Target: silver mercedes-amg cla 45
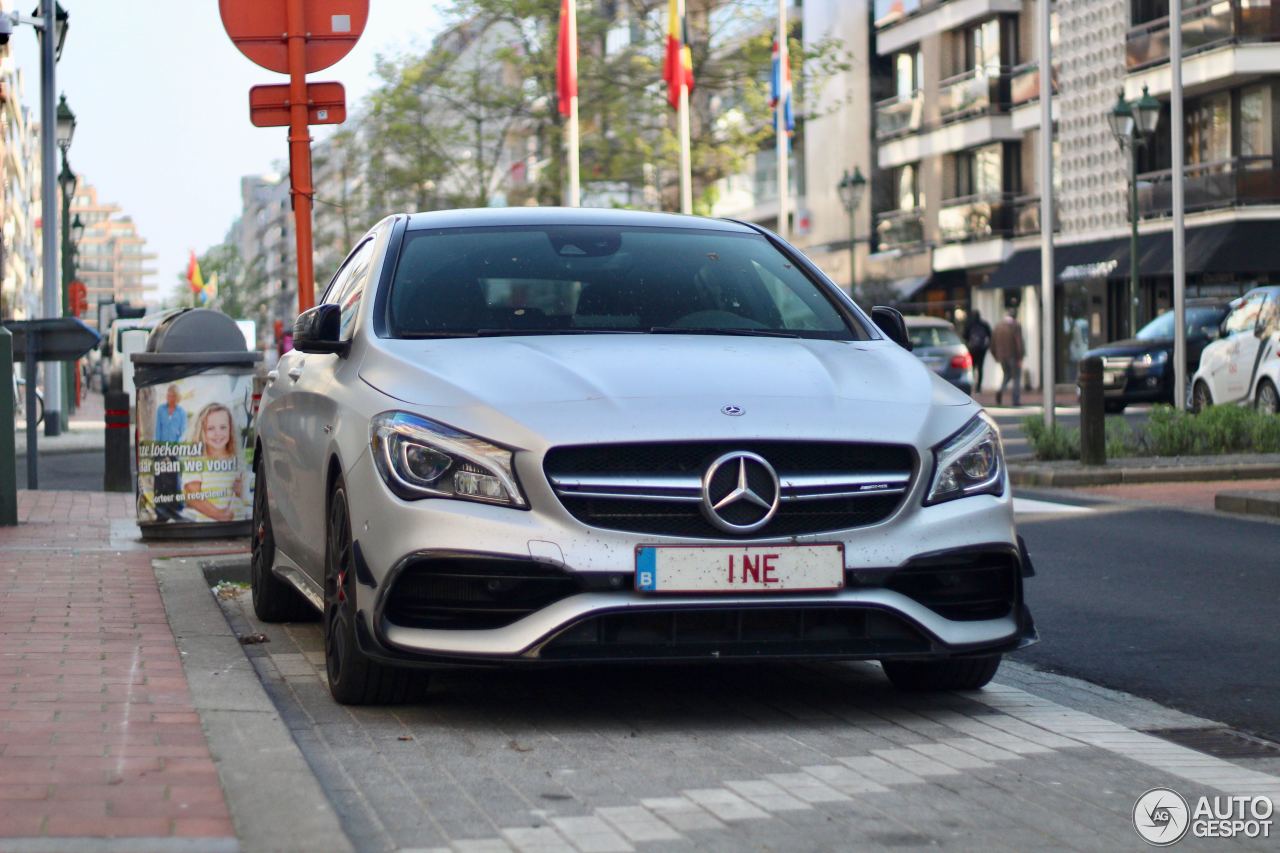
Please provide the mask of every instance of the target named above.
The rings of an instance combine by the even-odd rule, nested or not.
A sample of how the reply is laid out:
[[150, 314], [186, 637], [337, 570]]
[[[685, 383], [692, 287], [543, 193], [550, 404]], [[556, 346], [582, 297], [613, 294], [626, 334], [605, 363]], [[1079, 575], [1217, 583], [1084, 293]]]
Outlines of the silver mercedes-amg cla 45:
[[329, 685], [339, 703], [390, 702], [423, 685], [415, 666], [800, 659], [878, 659], [895, 685], [916, 689], [972, 689], [989, 682], [1003, 654], [1036, 639], [1021, 588], [1032, 567], [1017, 536], [998, 430], [974, 402], [912, 357], [900, 314], [877, 307], [869, 317], [799, 252], [765, 230], [745, 223], [639, 212], [523, 208], [396, 215], [382, 221], [353, 249], [313, 308], [297, 317], [292, 350], [269, 373], [256, 429], [252, 594], [257, 616], [275, 622], [322, 612]]

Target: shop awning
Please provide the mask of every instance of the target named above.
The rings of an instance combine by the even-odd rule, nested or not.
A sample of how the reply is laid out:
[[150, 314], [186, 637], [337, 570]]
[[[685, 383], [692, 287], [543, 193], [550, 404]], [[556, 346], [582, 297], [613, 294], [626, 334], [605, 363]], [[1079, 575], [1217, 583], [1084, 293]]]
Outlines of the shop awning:
[[898, 301], [904, 302], [908, 301], [918, 293], [930, 280], [930, 275], [900, 278], [889, 283]]
[[[1280, 271], [1280, 223], [1273, 221], [1252, 221], [1219, 224], [1187, 229], [1185, 260], [1187, 274], [1210, 272], [1243, 274]], [[1126, 238], [1114, 238], [1095, 242], [1055, 247], [1054, 256], [1056, 277], [1059, 282], [1095, 278], [1123, 279], [1129, 277], [1130, 241]], [[984, 288], [1005, 289], [1038, 285], [1040, 281], [1040, 252], [1037, 248], [1017, 251], [994, 273]], [[1146, 276], [1172, 275], [1172, 242], [1170, 232], [1140, 235], [1138, 249], [1140, 274]]]

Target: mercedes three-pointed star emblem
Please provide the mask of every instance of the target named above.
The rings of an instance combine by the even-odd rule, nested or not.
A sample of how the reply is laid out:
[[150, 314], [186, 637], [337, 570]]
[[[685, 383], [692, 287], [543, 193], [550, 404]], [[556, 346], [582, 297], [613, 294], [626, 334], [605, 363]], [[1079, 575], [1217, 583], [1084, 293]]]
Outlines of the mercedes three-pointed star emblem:
[[[776, 473], [770, 464], [757, 454], [744, 451], [734, 451], [719, 457], [707, 468], [702, 480], [702, 512], [709, 522], [724, 532], [743, 534], [756, 531], [763, 527], [776, 513], [780, 498], [780, 484]], [[756, 512], [744, 512], [735, 508], [744, 503], [754, 508]], [[728, 476], [718, 475], [726, 467]]]

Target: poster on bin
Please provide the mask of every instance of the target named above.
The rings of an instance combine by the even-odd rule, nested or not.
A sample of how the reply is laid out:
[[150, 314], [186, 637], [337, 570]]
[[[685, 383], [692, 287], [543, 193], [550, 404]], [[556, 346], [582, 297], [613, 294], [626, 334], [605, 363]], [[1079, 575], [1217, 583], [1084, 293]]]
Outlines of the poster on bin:
[[253, 378], [251, 374], [234, 375], [214, 372], [197, 374], [139, 388], [137, 393], [138, 519], [140, 523], [248, 521], [252, 515], [252, 406]]

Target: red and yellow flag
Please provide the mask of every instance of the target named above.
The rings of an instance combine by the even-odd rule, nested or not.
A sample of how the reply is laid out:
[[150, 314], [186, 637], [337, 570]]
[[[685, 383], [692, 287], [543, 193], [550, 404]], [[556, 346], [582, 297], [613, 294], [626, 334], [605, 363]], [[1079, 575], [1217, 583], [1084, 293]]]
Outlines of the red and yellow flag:
[[686, 18], [682, 13], [680, 0], [669, 0], [669, 23], [663, 77], [669, 86], [668, 99], [672, 109], [679, 109], [681, 83], [692, 93], [694, 87], [694, 79], [691, 49], [689, 44]]
[[194, 250], [190, 250], [190, 255], [187, 274], [187, 279], [193, 294], [200, 294], [204, 287], [204, 282]]
[[560, 20], [557, 67], [557, 88], [560, 114], [566, 117], [570, 115], [572, 98], [578, 96], [577, 63], [578, 48], [577, 44], [576, 9], [570, 5], [577, 0], [562, 0]]

